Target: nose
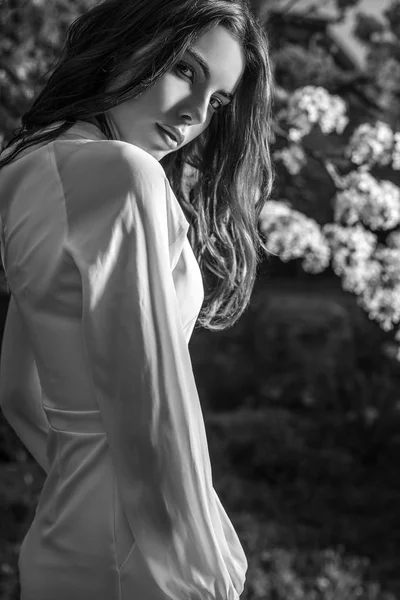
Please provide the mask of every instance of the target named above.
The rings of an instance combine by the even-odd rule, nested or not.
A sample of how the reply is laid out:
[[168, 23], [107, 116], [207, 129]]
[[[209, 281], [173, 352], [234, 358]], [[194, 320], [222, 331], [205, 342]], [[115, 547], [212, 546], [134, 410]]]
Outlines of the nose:
[[192, 95], [185, 103], [181, 108], [181, 116], [191, 125], [200, 125], [206, 123], [208, 116], [209, 98], [204, 95]]

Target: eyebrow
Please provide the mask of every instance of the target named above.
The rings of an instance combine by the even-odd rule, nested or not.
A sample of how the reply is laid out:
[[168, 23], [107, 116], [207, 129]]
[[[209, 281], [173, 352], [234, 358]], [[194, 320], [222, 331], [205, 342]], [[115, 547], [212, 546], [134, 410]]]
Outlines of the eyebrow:
[[[209, 79], [210, 77], [210, 69], [208, 65], [202, 56], [196, 51], [192, 48], [188, 47], [186, 51], [201, 67], [206, 78]], [[222, 91], [218, 91], [218, 93], [226, 98], [232, 102], [234, 95], [228, 92]]]

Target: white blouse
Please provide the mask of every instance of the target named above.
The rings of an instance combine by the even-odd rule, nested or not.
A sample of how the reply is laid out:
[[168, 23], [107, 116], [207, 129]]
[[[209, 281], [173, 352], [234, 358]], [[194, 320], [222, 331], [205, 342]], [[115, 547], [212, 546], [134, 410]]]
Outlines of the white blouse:
[[[106, 584], [117, 577], [132, 591], [141, 590], [140, 599], [203, 600], [237, 600], [244, 587], [247, 562], [240, 541], [214, 489], [204, 422], [191, 364], [188, 344], [204, 298], [201, 272], [187, 237], [189, 225], [160, 163], [144, 150], [119, 140], [107, 140], [95, 125], [80, 121], [55, 141], [30, 148], [0, 171], [1, 250], [14, 307], [26, 329], [26, 340], [34, 357], [41, 388], [38, 398], [28, 397], [23, 402], [36, 402], [36, 408], [16, 408], [4, 397], [1, 405], [7, 418], [34, 457], [47, 455], [47, 477], [21, 561], [21, 584], [27, 598], [39, 576], [48, 577], [58, 568], [60, 579], [64, 572], [75, 579], [74, 600], [81, 598], [77, 590], [87, 589], [94, 572]], [[118, 535], [111, 548], [108, 514], [116, 510], [109, 497], [115, 475], [115, 491], [122, 506], [116, 524]], [[57, 549], [60, 538], [69, 549], [68, 560]], [[103, 600], [116, 600], [111, 584]], [[110, 565], [120, 551], [121, 560], [109, 571], [103, 565]], [[84, 531], [75, 525], [89, 521], [92, 528]], [[82, 517], [92, 493], [86, 521]], [[100, 474], [94, 494], [93, 475]], [[34, 561], [36, 553], [43, 557], [40, 565]], [[29, 411], [36, 416], [28, 424]], [[102, 599], [97, 589], [92, 598]], [[120, 575], [124, 557], [124, 580]]]

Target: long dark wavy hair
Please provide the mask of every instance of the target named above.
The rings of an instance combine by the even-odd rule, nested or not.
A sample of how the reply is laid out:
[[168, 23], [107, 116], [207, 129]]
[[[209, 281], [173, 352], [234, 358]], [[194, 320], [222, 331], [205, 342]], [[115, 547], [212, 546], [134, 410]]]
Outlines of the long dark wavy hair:
[[[104, 134], [112, 139], [105, 112], [126, 100], [139, 97], [180, 60], [188, 47], [200, 36], [214, 26], [224, 26], [242, 46], [247, 63], [232, 103], [215, 113], [205, 131], [185, 146], [164, 157], [160, 162], [190, 224], [188, 235], [203, 275], [205, 297], [197, 324], [211, 330], [223, 330], [233, 325], [247, 308], [255, 282], [258, 263], [268, 250], [258, 226], [259, 215], [270, 195], [274, 177], [269, 150], [273, 77], [269, 61], [268, 42], [265, 32], [252, 13], [246, 0], [112, 0], [106, 0], [94, 5], [70, 25], [60, 58], [45, 85], [21, 120], [22, 124], [6, 147], [16, 146], [0, 160], [0, 168], [9, 163], [25, 148], [57, 138], [77, 121], [96, 121]], [[105, 92], [108, 83], [125, 71], [131, 73], [130, 81], [117, 89]], [[194, 167], [195, 178], [188, 194], [186, 189], [184, 171], [186, 164]], [[39, 131], [54, 123], [58, 125], [49, 131]], [[135, 57], [134, 70], [130, 62], [134, 53]]]

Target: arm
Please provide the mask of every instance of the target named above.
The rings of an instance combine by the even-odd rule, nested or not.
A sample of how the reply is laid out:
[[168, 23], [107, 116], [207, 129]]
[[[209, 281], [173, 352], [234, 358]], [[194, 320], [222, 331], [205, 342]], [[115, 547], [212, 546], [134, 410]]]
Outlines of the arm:
[[[160, 165], [144, 154], [132, 149], [128, 173], [114, 172], [100, 185], [97, 177], [98, 193], [107, 188], [108, 197], [104, 201], [97, 197], [99, 220], [109, 206], [120, 206], [119, 214], [108, 209], [113, 214], [112, 225], [107, 228], [100, 221], [90, 227], [81, 220], [72, 225], [69, 249], [81, 273], [83, 293], [82, 329], [88, 364], [91, 370], [125, 512], [140, 554], [158, 587], [172, 600], [237, 600], [243, 589], [247, 562], [238, 538], [214, 490], [204, 422], [193, 374], [189, 352], [182, 325], [171, 269], [171, 247], [176, 251], [186, 235], [187, 228], [181, 222], [174, 232], [168, 225], [168, 195], [171, 191]], [[97, 174], [105, 172], [98, 167]]]
[[13, 296], [11, 296], [8, 309], [2, 344], [0, 370], [0, 405], [4, 415], [10, 425], [38, 463], [47, 474], [49, 467], [47, 455], [47, 444], [48, 422], [42, 406], [42, 394], [39, 378], [33, 353], [24, 323], [22, 319]]

